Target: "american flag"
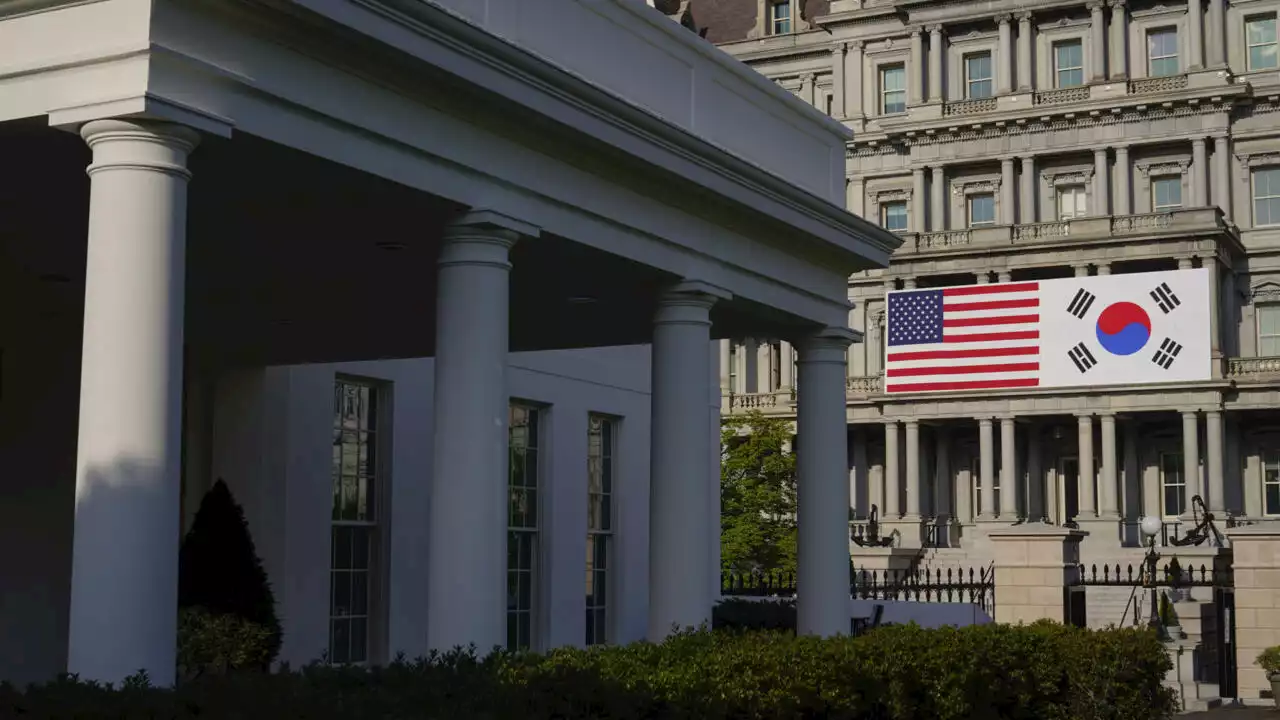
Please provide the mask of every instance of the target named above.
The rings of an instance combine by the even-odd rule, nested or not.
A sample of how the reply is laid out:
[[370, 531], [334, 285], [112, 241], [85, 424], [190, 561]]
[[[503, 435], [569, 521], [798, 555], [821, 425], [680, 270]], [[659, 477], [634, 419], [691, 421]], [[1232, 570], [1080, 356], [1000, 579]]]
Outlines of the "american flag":
[[1037, 387], [1040, 377], [1040, 290], [1038, 281], [890, 292], [888, 299], [885, 393], [950, 391]]

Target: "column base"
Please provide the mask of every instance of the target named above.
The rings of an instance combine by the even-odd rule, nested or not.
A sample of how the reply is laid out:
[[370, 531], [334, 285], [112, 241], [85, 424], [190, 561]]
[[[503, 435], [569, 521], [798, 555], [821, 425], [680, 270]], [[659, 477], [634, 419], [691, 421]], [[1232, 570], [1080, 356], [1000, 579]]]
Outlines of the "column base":
[[1089, 533], [1082, 539], [1082, 545], [1089, 549], [1117, 548], [1121, 546], [1120, 522], [1118, 517], [1096, 517], [1092, 518], [1075, 518], [1079, 530]]

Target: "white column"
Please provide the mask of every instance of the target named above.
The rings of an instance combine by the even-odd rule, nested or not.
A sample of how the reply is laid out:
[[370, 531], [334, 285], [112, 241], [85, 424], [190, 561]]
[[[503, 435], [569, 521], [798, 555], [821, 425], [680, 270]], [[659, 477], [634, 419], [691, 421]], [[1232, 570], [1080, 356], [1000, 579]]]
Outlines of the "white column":
[[939, 426], [935, 428], [935, 484], [934, 503], [935, 515], [944, 516], [949, 520], [955, 517], [953, 509], [952, 495], [954, 490], [954, 474], [950, 461], [950, 435], [946, 427]]
[[707, 445], [708, 466], [707, 481], [705, 486], [708, 497], [708, 514], [704, 522], [708, 558], [707, 562], [708, 574], [706, 579], [709, 602], [712, 607], [721, 598], [721, 586], [719, 572], [721, 565], [720, 537], [721, 533], [721, 444], [721, 400], [720, 393], [714, 391], [716, 381], [717, 369], [721, 364], [718, 355], [722, 345], [717, 341], [712, 341], [710, 348], [711, 355], [709, 383], [713, 391], [709, 397], [708, 414], [708, 425], [709, 441]]
[[743, 393], [749, 393], [763, 392], [758, 383], [759, 373], [759, 340], [749, 337], [744, 339], [741, 349], [744, 355], [743, 380]]
[[795, 384], [794, 379], [795, 361], [793, 347], [791, 343], [785, 340], [779, 342], [779, 366], [780, 388], [792, 388]]
[[1078, 481], [1078, 519], [1091, 519], [1097, 516], [1096, 491], [1096, 476], [1094, 468], [1092, 417], [1088, 415], [1082, 415], [1077, 417], [1078, 427], [1078, 466], [1079, 470]]
[[1105, 147], [1094, 149], [1094, 194], [1092, 211], [1094, 216], [1106, 216], [1109, 212], [1108, 192], [1109, 188], [1108, 178], [1109, 172], [1107, 161], [1107, 152]]
[[1225, 135], [1214, 136], [1212, 179], [1214, 204], [1220, 208], [1226, 221], [1230, 222], [1233, 215], [1231, 205], [1230, 150], [1230, 138]]
[[1203, 27], [1204, 15], [1201, 0], [1188, 0], [1187, 4], [1188, 32], [1189, 37], [1188, 48], [1188, 70], [1196, 70], [1204, 68], [1204, 31]]
[[737, 394], [744, 394], [748, 392], [747, 388], [748, 366], [748, 357], [755, 357], [747, 352], [747, 346], [743, 343], [734, 343], [734, 352], [732, 360], [735, 376], [732, 391]]
[[731, 391], [730, 378], [732, 374], [731, 370], [732, 352], [732, 341], [728, 339], [724, 339], [715, 341], [718, 355], [719, 375], [719, 385], [721, 390], [721, 394], [726, 394]]
[[1046, 493], [1044, 468], [1042, 463], [1041, 446], [1042, 427], [1034, 422], [1027, 427], [1027, 472], [1028, 480], [1027, 519], [1032, 521], [1044, 519], [1047, 515], [1045, 501]]
[[1201, 265], [1208, 273], [1210, 299], [1209, 316], [1209, 329], [1211, 350], [1214, 366], [1212, 370], [1214, 377], [1221, 377], [1221, 369], [1219, 361], [1222, 355], [1221, 345], [1221, 299], [1220, 266], [1215, 255], [1210, 255], [1201, 258]]
[[1106, 38], [1104, 22], [1103, 1], [1095, 0], [1087, 4], [1091, 15], [1090, 26], [1090, 38], [1091, 60], [1090, 76], [1096, 83], [1106, 78], [1105, 67], [1105, 46]]
[[847, 47], [844, 43], [838, 43], [832, 48], [831, 55], [832, 82], [831, 87], [832, 97], [831, 112], [832, 116], [838, 119], [846, 117], [846, 86], [845, 75], [846, 69], [845, 58]]
[[1116, 457], [1116, 437], [1115, 416], [1111, 414], [1104, 414], [1100, 416], [1101, 436], [1101, 505], [1099, 515], [1104, 518], [1113, 519], [1118, 518], [1119, 514], [1117, 506], [1117, 489], [1118, 481]]
[[1012, 29], [1011, 25], [1012, 17], [1009, 13], [1004, 13], [997, 16], [998, 30], [998, 47], [997, 92], [1001, 95], [1009, 94], [1012, 90], [1013, 84], [1013, 56]]
[[1177, 269], [1181, 270], [1192, 269], [1191, 257], [1178, 257], [1177, 260]]
[[898, 519], [901, 515], [899, 500], [901, 493], [901, 481], [899, 473], [899, 426], [897, 420], [885, 422], [885, 455], [884, 466], [885, 490], [884, 504], [881, 515], [882, 519]]
[[1000, 419], [1001, 431], [1001, 458], [1000, 477], [1001, 499], [999, 511], [999, 517], [1008, 520], [1015, 520], [1022, 515], [1019, 508], [1020, 502], [1020, 497], [1018, 476], [1016, 464], [1016, 428], [1014, 418], [1008, 417]]
[[1206, 456], [1208, 487], [1208, 496], [1205, 498], [1209, 511], [1220, 514], [1225, 512], [1225, 490], [1223, 444], [1223, 426], [1221, 410], [1206, 411]]
[[990, 273], [986, 271], [983, 271], [975, 274], [975, 284], [990, 284]]
[[946, 216], [946, 190], [945, 169], [941, 166], [936, 165], [931, 167], [931, 208], [929, 222], [929, 229], [934, 232], [942, 231], [947, 229]]
[[1011, 271], [1007, 270], [1002, 270], [997, 273], [997, 283], [1006, 283], [1011, 282]]
[[1143, 480], [1138, 458], [1138, 424], [1136, 420], [1128, 420], [1124, 424], [1123, 473], [1124, 477], [1123, 512], [1124, 517], [1129, 520], [1140, 519], [1144, 514], [1142, 507], [1141, 499]]
[[1106, 276], [1111, 274], [1111, 265], [1106, 262], [1100, 262], [1096, 267], [1096, 276]]
[[[482, 211], [469, 214], [447, 230], [438, 262], [434, 383], [434, 447], [450, 451], [435, 453], [429, 491], [428, 556], [428, 646], [442, 650], [471, 643], [484, 648], [505, 644], [506, 630], [507, 424], [509, 400], [506, 381], [508, 343], [509, 251], [521, 234], [537, 234], [534, 228], [496, 213]], [[699, 409], [704, 408], [708, 392], [695, 395]], [[692, 466], [703, 468], [705, 454], [699, 454]], [[706, 363], [698, 366], [700, 378], [707, 378]], [[701, 354], [709, 351], [709, 335], [699, 349]], [[468, 583], [458, 583], [458, 577], [469, 577]]]
[[994, 465], [994, 451], [993, 418], [979, 418], [980, 470], [979, 474], [980, 486], [980, 506], [978, 516], [978, 520], [993, 520], [995, 516], [995, 505], [994, 484], [995, 480]]
[[801, 98], [808, 104], [812, 106], [816, 106], [815, 87], [815, 75], [812, 73], [801, 73]]
[[868, 459], [866, 430], [863, 426], [855, 426], [851, 432], [852, 450], [850, 481], [850, 507], [854, 512], [856, 517], [865, 518], [869, 512], [871, 500], [870, 483], [868, 475], [870, 467]]
[[924, 80], [924, 44], [922, 28], [914, 28], [910, 30], [911, 41], [908, 74], [908, 90], [910, 106], [922, 104]]
[[1200, 479], [1198, 436], [1198, 420], [1196, 411], [1184, 411], [1182, 415], [1183, 427], [1183, 448], [1185, 493], [1183, 517], [1190, 518], [1193, 510], [1192, 498], [1200, 493]]
[[1018, 87], [1019, 91], [1027, 92], [1031, 91], [1034, 85], [1034, 76], [1032, 64], [1032, 47], [1033, 41], [1032, 14], [1028, 12], [1019, 12], [1018, 17], [1019, 22], [1018, 43]]
[[913, 520], [919, 520], [921, 513], [920, 499], [922, 479], [920, 472], [920, 460], [919, 429], [918, 422], [914, 420], [908, 420], [904, 422], [906, 443], [905, 452], [905, 473], [906, 517]]
[[1199, 208], [1208, 206], [1208, 201], [1206, 147], [1206, 140], [1202, 137], [1192, 138], [1192, 163], [1190, 168], [1191, 178], [1192, 199], [1193, 207]]
[[68, 640], [67, 670], [83, 679], [116, 683], [143, 668], [158, 686], [173, 685], [175, 666], [186, 256], [187, 158], [199, 141], [198, 134], [182, 126], [102, 119], [85, 124], [80, 133], [91, 149], [89, 209]]
[[944, 97], [943, 88], [943, 55], [945, 51], [941, 25], [933, 25], [928, 28], [930, 36], [929, 51], [929, 75], [928, 86], [930, 103], [941, 103]]
[[912, 180], [913, 186], [911, 202], [911, 232], [922, 233], [927, 231], [926, 218], [926, 208], [927, 204], [925, 182], [925, 172], [923, 167], [912, 168]]
[[1111, 42], [1110, 47], [1110, 59], [1111, 63], [1109, 77], [1114, 80], [1123, 80], [1128, 78], [1129, 72], [1129, 66], [1127, 48], [1128, 24], [1126, 0], [1107, 0], [1111, 11], [1110, 16]]
[[1224, 0], [1208, 0], [1209, 4], [1208, 11], [1208, 28], [1209, 36], [1204, 44], [1208, 49], [1208, 62], [1211, 67], [1217, 68], [1226, 66], [1225, 41], [1225, 23]]
[[847, 117], [860, 117], [864, 115], [863, 96], [863, 78], [864, 74], [863, 41], [848, 41], [845, 62], [845, 109]]
[[1131, 194], [1132, 164], [1131, 166], [1129, 147], [1124, 145], [1115, 147], [1116, 164], [1116, 187], [1114, 197], [1114, 215], [1127, 215], [1132, 213]]
[[1021, 160], [1021, 185], [1020, 222], [1024, 224], [1030, 224], [1038, 222], [1038, 216], [1036, 212], [1036, 181], [1035, 158], [1031, 156], [1024, 156]]
[[1014, 159], [1010, 157], [1001, 159], [1001, 181], [1000, 196], [1001, 200], [1000, 223], [1009, 225], [1016, 224], [1015, 201], [1015, 188]]
[[867, 350], [866, 361], [867, 375], [872, 376], [878, 375], [881, 371], [882, 345], [882, 331], [879, 314], [873, 315], [868, 314], [868, 327], [866, 335]]
[[1086, 263], [1073, 264], [1073, 273], [1075, 277], [1085, 277], [1089, 275], [1089, 265]]
[[798, 508], [797, 587], [797, 633], [827, 636], [849, 633], [848, 530], [850, 499], [847, 478], [848, 469], [844, 355], [855, 334], [846, 328], [830, 328], [805, 339], [799, 344], [799, 363], [802, 382], [798, 384], [797, 423], [803, 438], [799, 444], [797, 459]]
[[758, 393], [769, 393], [773, 391], [773, 346], [770, 340], [760, 340], [757, 346], [757, 376], [756, 385]]
[[[649, 639], [659, 641], [669, 634], [673, 626], [694, 627], [710, 620], [711, 605], [704, 585], [695, 579], [713, 574], [709, 553], [689, 551], [704, 544], [711, 511], [704, 470], [711, 438], [708, 417], [709, 373], [710, 310], [716, 299], [709, 288], [696, 283], [683, 283], [661, 295], [654, 321], [652, 355], [650, 514], [649, 521]], [[456, 552], [456, 544], [447, 551]]]

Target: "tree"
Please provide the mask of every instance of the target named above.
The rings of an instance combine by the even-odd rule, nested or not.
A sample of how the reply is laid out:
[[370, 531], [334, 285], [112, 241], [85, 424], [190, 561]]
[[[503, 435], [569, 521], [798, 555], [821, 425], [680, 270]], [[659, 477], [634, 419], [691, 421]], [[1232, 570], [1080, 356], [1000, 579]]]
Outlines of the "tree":
[[722, 423], [721, 504], [721, 564], [732, 571], [746, 572], [758, 569], [793, 573], [796, 568], [796, 489], [795, 456], [788, 449], [792, 434], [790, 421], [765, 416], [758, 410], [747, 414], [728, 418]]
[[199, 611], [199, 615], [215, 619], [225, 615], [265, 629], [267, 664], [277, 656], [281, 644], [282, 630], [276, 614], [274, 595], [266, 572], [256, 552], [242, 508], [236, 502], [224, 481], [220, 478], [204, 497], [180, 549], [179, 566], [179, 609], [186, 611]]

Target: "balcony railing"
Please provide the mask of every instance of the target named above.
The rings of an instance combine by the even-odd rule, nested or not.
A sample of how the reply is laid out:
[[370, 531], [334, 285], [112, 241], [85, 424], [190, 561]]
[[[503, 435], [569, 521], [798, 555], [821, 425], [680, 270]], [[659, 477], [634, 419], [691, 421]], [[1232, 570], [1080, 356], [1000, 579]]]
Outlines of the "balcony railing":
[[726, 396], [730, 412], [745, 412], [751, 410], [759, 410], [766, 413], [775, 412], [789, 412], [795, 399], [793, 390], [788, 388], [771, 392], [757, 393], [731, 393]]
[[1228, 379], [1239, 381], [1245, 381], [1271, 379], [1280, 374], [1280, 357], [1239, 357], [1229, 358], [1227, 373]]
[[882, 375], [878, 375], [858, 376], [848, 377], [846, 381], [846, 393], [848, 397], [860, 397], [880, 393], [882, 388]]
[[1048, 105], [1075, 102], [1080, 102], [1089, 100], [1091, 96], [1090, 86], [1078, 86], [1044, 91], [1035, 93], [1033, 102], [1037, 105]]
[[943, 110], [944, 116], [962, 116], [993, 112], [997, 109], [997, 99], [993, 97], [950, 102], [946, 103]]
[[1188, 84], [1188, 79], [1186, 75], [1167, 76], [1146, 78], [1131, 80], [1128, 84], [1128, 94], [1147, 94], [1179, 90], [1186, 88]]

